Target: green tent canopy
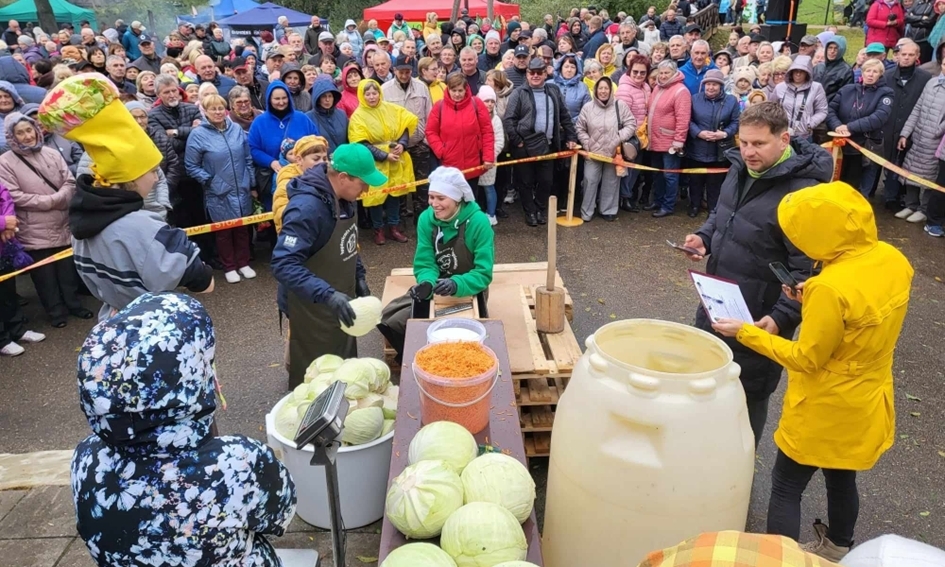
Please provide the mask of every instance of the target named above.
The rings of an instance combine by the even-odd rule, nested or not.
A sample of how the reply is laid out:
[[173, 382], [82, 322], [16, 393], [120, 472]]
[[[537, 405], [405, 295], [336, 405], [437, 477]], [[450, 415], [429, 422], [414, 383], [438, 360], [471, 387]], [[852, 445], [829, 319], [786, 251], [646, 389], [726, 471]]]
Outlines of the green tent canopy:
[[[77, 7], [65, 0], [49, 0], [57, 23], [71, 23], [78, 28], [81, 20], [88, 20], [93, 28], [98, 28], [94, 10]], [[16, 20], [25, 26], [29, 22], [38, 23], [38, 18], [34, 0], [18, 0], [13, 3], [0, 9], [0, 22], [6, 22], [10, 20]], [[47, 30], [48, 33], [53, 33], [58, 30]]]

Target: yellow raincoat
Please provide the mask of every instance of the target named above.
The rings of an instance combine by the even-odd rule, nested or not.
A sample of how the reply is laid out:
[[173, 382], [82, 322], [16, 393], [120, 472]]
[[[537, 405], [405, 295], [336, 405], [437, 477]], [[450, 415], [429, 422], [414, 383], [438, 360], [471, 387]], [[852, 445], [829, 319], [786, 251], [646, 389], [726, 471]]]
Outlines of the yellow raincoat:
[[842, 182], [818, 185], [789, 194], [780, 203], [777, 214], [782, 231], [798, 249], [823, 266], [821, 273], [807, 280], [802, 293], [802, 323], [797, 341], [785, 340], [746, 323], [736, 335], [739, 342], [785, 367], [789, 375], [780, 424], [774, 435], [777, 446], [792, 459], [801, 464], [823, 468], [868, 471], [894, 442], [895, 415], [892, 366], [894, 350], [907, 312], [913, 270], [905, 256], [888, 243], [879, 242], [872, 207], [861, 194]]
[[[418, 125], [418, 117], [400, 106], [385, 102], [378, 83], [372, 79], [366, 79], [361, 81], [358, 87], [359, 106], [352, 115], [349, 122], [348, 134], [349, 142], [353, 143], [368, 142], [385, 152], [390, 152], [389, 144], [398, 140], [405, 130], [412, 136]], [[383, 186], [371, 188], [361, 199], [365, 207], [378, 206], [385, 202], [387, 195], [380, 192], [385, 188], [415, 181], [410, 155], [405, 150], [398, 162], [383, 161], [374, 163], [378, 170], [388, 177], [388, 183]], [[364, 90], [367, 85], [372, 83], [377, 86], [380, 99], [376, 107], [370, 107], [364, 97]], [[399, 197], [415, 191], [414, 187], [393, 192], [392, 196]]]

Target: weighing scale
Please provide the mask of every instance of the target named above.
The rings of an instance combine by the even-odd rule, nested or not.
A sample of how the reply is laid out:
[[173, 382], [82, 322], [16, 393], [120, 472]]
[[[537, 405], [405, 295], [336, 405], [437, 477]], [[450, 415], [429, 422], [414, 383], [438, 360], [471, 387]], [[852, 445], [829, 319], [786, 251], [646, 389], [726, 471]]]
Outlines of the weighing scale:
[[[339, 486], [336, 459], [342, 433], [350, 402], [344, 397], [346, 383], [339, 381], [334, 383], [312, 402], [300, 424], [294, 440], [299, 449], [309, 444], [313, 444], [314, 452], [310, 465], [315, 466], [323, 466], [325, 470], [331, 521], [332, 547], [334, 566], [345, 566], [345, 534], [343, 520], [341, 514]], [[315, 567], [319, 566], [320, 562], [316, 556]]]

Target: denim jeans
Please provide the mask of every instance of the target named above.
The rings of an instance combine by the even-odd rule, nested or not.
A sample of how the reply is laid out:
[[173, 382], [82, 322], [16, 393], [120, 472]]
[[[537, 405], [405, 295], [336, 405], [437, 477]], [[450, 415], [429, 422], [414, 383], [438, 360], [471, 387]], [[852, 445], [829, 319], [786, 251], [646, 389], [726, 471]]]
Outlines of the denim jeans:
[[[642, 170], [629, 168], [627, 175], [620, 179], [620, 199], [633, 199], [633, 189]], [[640, 151], [633, 163], [637, 164], [641, 163], [641, 159], [644, 154]]]
[[[797, 540], [800, 532], [801, 500], [804, 491], [818, 467], [799, 464], [779, 450], [772, 471], [772, 485], [767, 518], [767, 533], [785, 536]], [[859, 501], [856, 483], [856, 472], [851, 470], [822, 469], [826, 484], [827, 493], [828, 539], [836, 545], [847, 547], [852, 546], [855, 526], [858, 517]]]
[[[658, 204], [661, 210], [673, 212], [677, 201], [679, 173], [666, 173], [664, 172], [654, 175], [654, 192], [653, 199], [654, 203]], [[679, 169], [681, 161], [679, 154], [671, 154], [667, 152], [653, 152], [653, 166], [662, 169]]]
[[400, 222], [400, 206], [401, 198], [388, 195], [383, 204], [377, 206], [367, 207], [373, 229], [377, 230], [381, 229], [385, 226], [384, 215], [386, 212], [386, 226], [398, 226]]
[[488, 216], [495, 216], [495, 214], [497, 203], [497, 195], [495, 185], [491, 185], [481, 186], [481, 187], [485, 194], [486, 202], [486, 212]]

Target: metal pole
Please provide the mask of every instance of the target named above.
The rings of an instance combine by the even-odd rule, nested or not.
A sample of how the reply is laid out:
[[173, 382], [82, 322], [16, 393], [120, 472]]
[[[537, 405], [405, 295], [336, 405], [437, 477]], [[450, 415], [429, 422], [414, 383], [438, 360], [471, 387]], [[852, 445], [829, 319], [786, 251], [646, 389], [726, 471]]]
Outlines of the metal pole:
[[331, 517], [332, 533], [332, 548], [334, 565], [343, 567], [345, 564], [345, 537], [343, 520], [341, 512], [340, 494], [336, 460], [332, 457], [329, 463], [325, 465], [326, 478], [329, 497], [329, 505]]

